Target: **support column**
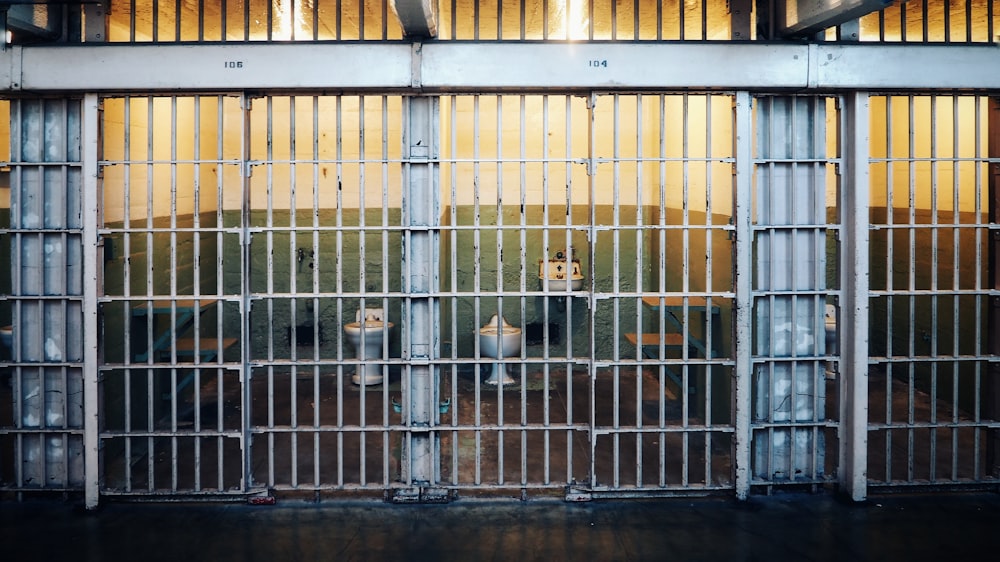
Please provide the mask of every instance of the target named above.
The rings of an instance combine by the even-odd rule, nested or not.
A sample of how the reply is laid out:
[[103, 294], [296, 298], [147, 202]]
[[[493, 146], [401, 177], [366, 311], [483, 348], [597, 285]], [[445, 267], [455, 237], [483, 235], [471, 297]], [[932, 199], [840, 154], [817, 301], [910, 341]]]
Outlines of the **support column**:
[[869, 105], [867, 92], [856, 92], [846, 96], [843, 142], [843, 173], [838, 205], [842, 227], [840, 239], [840, 281], [842, 293], [838, 324], [840, 341], [840, 410], [841, 435], [838, 477], [841, 488], [855, 501], [864, 501], [867, 495], [868, 355], [869, 281], [869, 208], [870, 195], [869, 172]]
[[99, 140], [98, 136], [100, 113], [99, 101], [96, 94], [87, 94], [83, 100], [82, 130], [82, 170], [83, 284], [83, 381], [84, 473], [85, 477], [84, 488], [86, 509], [93, 509], [98, 506], [100, 473], [99, 458], [100, 449], [99, 436], [100, 428], [98, 358], [98, 315], [97, 296], [101, 287], [99, 263], [105, 263], [98, 256], [98, 216]]
[[402, 379], [404, 403], [403, 422], [407, 429], [403, 436], [401, 467], [402, 481], [409, 486], [409, 492], [396, 498], [411, 501], [427, 501], [426, 489], [437, 482], [439, 473], [438, 408], [439, 384], [437, 368], [434, 364], [439, 355], [439, 304], [436, 295], [439, 290], [439, 263], [440, 207], [438, 170], [439, 146], [438, 132], [439, 98], [434, 96], [413, 96], [405, 99], [403, 140], [404, 146], [402, 217], [403, 235], [402, 270], [403, 274], [402, 285], [405, 296], [402, 314], [402, 355], [406, 363]]
[[752, 98], [748, 92], [737, 92], [735, 106], [735, 171], [734, 202], [735, 246], [734, 255], [735, 273], [734, 348], [735, 370], [735, 397], [734, 402], [735, 418], [735, 465], [736, 491], [738, 499], [745, 500], [748, 496], [751, 478], [750, 466], [751, 433], [750, 420], [751, 409], [752, 337], [752, 310], [753, 236], [751, 224], [753, 175], [753, 147]]

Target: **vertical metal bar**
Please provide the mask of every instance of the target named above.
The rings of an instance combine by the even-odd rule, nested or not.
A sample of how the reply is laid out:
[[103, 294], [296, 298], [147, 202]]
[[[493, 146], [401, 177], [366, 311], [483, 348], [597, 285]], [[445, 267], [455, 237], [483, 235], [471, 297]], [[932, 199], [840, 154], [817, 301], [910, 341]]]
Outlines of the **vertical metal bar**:
[[[382, 221], [383, 229], [381, 234], [382, 244], [382, 272], [391, 271], [390, 261], [389, 232], [389, 192], [389, 121], [388, 98], [384, 94], [381, 98], [381, 161], [382, 197]], [[391, 449], [388, 430], [382, 430], [383, 468], [383, 486], [388, 489], [390, 474], [390, 457]], [[382, 426], [386, 428], [390, 425], [389, 413], [390, 409], [389, 384], [382, 384]], [[389, 275], [382, 274], [382, 296], [381, 308], [387, 316], [389, 308], [389, 301], [387, 295], [390, 290]], [[381, 358], [389, 358], [389, 338], [386, 333], [383, 337], [383, 346]], [[381, 369], [384, 382], [389, 379], [389, 364], [381, 364]], [[384, 319], [388, 323], [388, 316]]]
[[[658, 158], [659, 162], [657, 179], [658, 251], [656, 270], [658, 282], [657, 291], [662, 294], [666, 289], [666, 274], [667, 270], [666, 247], [666, 231], [667, 219], [666, 215], [667, 171], [666, 159], [667, 153], [667, 112], [666, 97], [661, 93], [658, 97]], [[663, 429], [666, 425], [666, 367], [662, 360], [665, 350], [661, 349], [659, 354], [661, 359], [657, 366], [658, 381], [657, 388], [659, 400], [658, 407], [658, 427]], [[659, 445], [659, 467], [658, 482], [661, 487], [666, 486], [666, 432], [661, 431], [657, 437]], [[657, 2], [657, 10], [660, 14], [662, 2]], [[664, 328], [661, 324], [658, 331], [663, 332]], [[637, 350], [637, 356], [641, 356], [641, 350]]]
[[[145, 100], [148, 128], [146, 142], [146, 214], [146, 265], [145, 269], [146, 287], [145, 295], [148, 299], [154, 295], [154, 268], [153, 261], [154, 255], [153, 227], [155, 226], [153, 213], [154, 203], [154, 185], [155, 170], [153, 162], [154, 154], [154, 136], [156, 128], [153, 96], [147, 96]], [[146, 370], [146, 430], [151, 434], [147, 437], [146, 456], [147, 489], [151, 492], [155, 488], [154, 465], [155, 440], [152, 434], [155, 428], [155, 417], [154, 406], [156, 401], [154, 383], [154, 369], [149, 366]], [[146, 333], [147, 365], [153, 365], [155, 352], [153, 348], [155, 323], [153, 319], [154, 302], [147, 300], [147, 312]]]
[[[321, 390], [319, 322], [320, 300], [316, 295], [320, 292], [319, 273], [321, 266], [317, 263], [312, 276], [312, 297], [314, 334], [313, 335], [313, 388], [312, 392], [313, 414], [312, 426], [313, 430], [312, 456], [313, 472], [313, 485], [318, 488], [321, 483], [321, 456], [320, 435], [322, 398]], [[320, 254], [319, 240], [320, 214], [319, 190], [320, 180], [320, 115], [319, 96], [313, 94], [311, 98], [312, 136], [311, 142], [312, 176], [312, 250], [318, 262]], [[313, 17], [314, 39], [318, 36], [318, 4], [314, 4]]]
[[[620, 162], [621, 158], [620, 145], [620, 97], [617, 93], [612, 95], [613, 106], [612, 111], [613, 120], [612, 143], [612, 196], [612, 268], [613, 314], [615, 318], [620, 318], [620, 298], [621, 258], [620, 251], [621, 205]], [[612, 436], [613, 450], [613, 486], [618, 489], [621, 485], [620, 476], [621, 405], [620, 370], [618, 363], [618, 348], [616, 344], [612, 357], [614, 361], [613, 374], [613, 427], [615, 431]], [[619, 338], [617, 333], [618, 327], [616, 322], [613, 339], [616, 343]], [[591, 346], [591, 355], [593, 356], [596, 345]], [[596, 206], [596, 197], [591, 203], [592, 208]], [[591, 215], [595, 216], [596, 210]], [[594, 175], [596, 178], [596, 166]], [[590, 330], [593, 331], [593, 323]]]
[[[550, 130], [549, 103], [550, 95], [542, 95], [542, 143], [541, 152], [543, 159], [541, 168], [542, 214], [542, 244], [543, 254], [542, 259], [546, 259], [549, 248], [550, 205], [549, 192], [549, 140]], [[546, 428], [543, 432], [543, 484], [549, 484], [551, 479], [551, 434], [549, 428], [551, 421], [550, 396], [549, 382], [550, 378], [550, 347], [545, 345], [542, 352], [543, 364], [543, 424]], [[549, 313], [548, 306], [543, 306], [542, 316], [543, 326], [543, 341], [549, 341]], [[545, 2], [546, 11], [549, 3]]]
[[[459, 289], [458, 276], [458, 194], [458, 164], [454, 160], [450, 165], [450, 195], [449, 224], [452, 228], [449, 233], [450, 241], [449, 272], [449, 288], [452, 293], [457, 293]], [[453, 362], [451, 369], [451, 394], [450, 398], [453, 410], [450, 422], [453, 427], [459, 425], [460, 417], [463, 413], [458, 400], [458, 366], [454, 362], [457, 358], [458, 323], [454, 320], [451, 324], [450, 339], [452, 343], [450, 357]], [[453, 95], [448, 98], [449, 104], [449, 156], [456, 161], [458, 157], [458, 97]], [[452, 444], [451, 483], [456, 486], [460, 481], [459, 468], [460, 464], [459, 432], [455, 429], [451, 433]], [[451, 315], [453, 319], [458, 319], [459, 298], [453, 297], [451, 301]], [[455, 4], [453, 0], [452, 5], [452, 20], [453, 28], [452, 37], [454, 37], [455, 18], [454, 14]], [[478, 378], [478, 364], [474, 366]]]
[[359, 33], [359, 40], [366, 40], [365, 33], [365, 9], [364, 2], [358, 2], [357, 7], [357, 17]]
[[159, 17], [160, 13], [159, 4], [159, 0], [153, 0], [152, 19], [152, 27], [151, 34], [153, 43], [159, 42]]
[[[917, 181], [916, 158], [916, 118], [914, 108], [914, 96], [910, 95], [908, 99], [909, 139], [908, 216], [907, 224], [908, 242], [907, 248], [908, 256], [907, 296], [909, 317], [907, 344], [907, 356], [913, 358], [916, 354], [916, 333], [914, 320], [917, 314], [915, 293], [916, 289], [916, 185]], [[907, 481], [913, 481], [914, 475], [916, 430], [915, 429], [915, 372], [916, 366], [912, 361], [907, 364], [908, 375], [907, 420], [908, 425], [907, 432]], [[926, 6], [923, 5], [923, 15], [926, 16]], [[923, 37], [926, 42], [926, 32]]]
[[[635, 250], [635, 292], [641, 295], [645, 289], [642, 274], [646, 269], [643, 260], [646, 250], [643, 246], [644, 221], [643, 216], [643, 189], [645, 184], [643, 175], [644, 159], [643, 134], [643, 95], [635, 95], [636, 105], [634, 120], [636, 148], [635, 155], [636, 160], [635, 183], [635, 214], [634, 219], [636, 226], [634, 236]], [[643, 412], [642, 403], [643, 391], [643, 369], [641, 365], [635, 365], [635, 424], [638, 429], [643, 427]], [[635, 458], [636, 470], [635, 485], [641, 488], [643, 484], [645, 471], [642, 463], [644, 434], [636, 432], [636, 453]], [[634, 31], [634, 38], [638, 38], [638, 2], [633, 2], [633, 8], [636, 20]], [[636, 307], [637, 325], [641, 326], [642, 307], [639, 303]], [[615, 342], [620, 341], [620, 335], [615, 333]], [[641, 348], [636, 355], [641, 357]], [[616, 351], [616, 362], [619, 357]], [[634, 299], [640, 303], [641, 299]]]
[[[337, 400], [336, 404], [337, 420], [336, 442], [337, 446], [336, 453], [337, 478], [336, 482], [339, 487], [344, 485], [344, 389], [346, 383], [344, 371], [344, 340], [341, 339], [337, 349]], [[345, 261], [344, 238], [344, 207], [343, 190], [338, 189], [336, 193], [336, 293], [342, 296], [344, 292], [344, 265]], [[335, 130], [336, 172], [337, 184], [341, 185], [343, 173], [343, 98], [339, 94], [335, 98]], [[336, 300], [338, 324], [344, 319], [344, 297], [338, 296]], [[338, 38], [339, 36], [339, 21], [340, 7], [338, 1]]]
[[900, 9], [900, 19], [899, 24], [901, 35], [901, 42], [907, 42], [907, 24], [906, 11], [907, 3], [902, 3], [899, 5]]
[[[197, 8], [197, 35], [196, 40], [202, 43], [205, 39], [204, 33], [205, 23], [205, 9], [204, 0], [198, 0]], [[220, 10], [225, 10], [225, 1], [220, 3]]]
[[274, 38], [273, 36], [275, 19], [274, 18], [274, 6], [273, 2], [267, 2], [265, 10], [264, 24], [266, 28], [266, 41], [271, 42]]
[[965, 38], [966, 42], [970, 43], [973, 41], [972, 26], [972, 20], [973, 6], [971, 0], [965, 0], [965, 5], [964, 9], [965, 13], [965, 26], [966, 34]]
[[219, 32], [220, 34], [219, 41], [223, 42], [227, 41], [228, 4], [228, 0], [224, 0], [219, 3]]
[[[984, 121], [989, 132], [990, 121], [989, 98], [976, 95], [974, 117], [975, 122], [974, 165], [974, 207], [975, 215], [974, 223], [975, 271], [980, 273], [973, 274], [973, 287], [976, 293], [975, 299], [974, 314], [976, 329], [972, 352], [977, 356], [982, 355], [989, 343], [988, 339], [989, 333], [983, 333], [984, 321], [984, 312], [988, 321], [990, 315], [983, 297], [985, 276], [993, 273], [983, 263], [984, 250], [988, 253], [988, 249], [983, 239], [983, 220], [984, 214], [982, 204], [984, 187], [983, 168], [984, 159], [982, 142], [984, 137], [983, 128]], [[983, 402], [989, 399], [988, 393], [984, 393], [982, 381], [984, 362], [976, 361], [973, 373], [973, 381], [974, 395], [978, 397], [974, 402], [972, 415], [974, 423], [982, 423]], [[974, 435], [974, 479], [979, 480], [984, 477], [983, 468], [990, 465], [983, 462], [982, 440], [986, 432], [976, 431]], [[987, 102], [986, 119], [983, 118], [983, 101]], [[991, 190], [988, 184], [985, 191]]]
[[[596, 227], [597, 175], [597, 138], [596, 107], [599, 97], [592, 91], [588, 97], [587, 134], [588, 210], [588, 239], [591, 243], [589, 249], [589, 278], [594, 279], [597, 233]], [[598, 477], [596, 461], [597, 429], [597, 418], [596, 385], [597, 371], [596, 358], [593, 352], [596, 348], [596, 342], [594, 329], [597, 303], [595, 296], [596, 289], [592, 282], [589, 296], [587, 337], [590, 352], [587, 368], [589, 383], [588, 401], [589, 409], [590, 442], [588, 448], [590, 455], [589, 483], [592, 487], [598, 485]], [[572, 318], [572, 299], [567, 299], [566, 318]], [[567, 333], [567, 349], [573, 339], [568, 326]], [[592, 40], [594, 25], [591, 19], [590, 31]], [[616, 456], [614, 471], [617, 476], [617, 456]], [[593, 5], [591, 0], [590, 12], [593, 16]], [[617, 410], [617, 395], [614, 404]]]
[[994, 23], [993, 2], [986, 2], [987, 8], [987, 38], [986, 42], [993, 45], [996, 41], [994, 37]]
[[[938, 147], [937, 106], [938, 96], [932, 95], [930, 99], [930, 111], [931, 131], [930, 140], [931, 192], [930, 243], [930, 290], [936, 293], [938, 289], [938, 156]], [[929, 477], [932, 482], [937, 480], [937, 461], [938, 385], [938, 362], [933, 360], [930, 364], [931, 374], [930, 403], [930, 421], [933, 427], [929, 433], [930, 444], [929, 463]], [[929, 297], [931, 308], [931, 326], [938, 326], [938, 305], [940, 297], [933, 295]], [[933, 329], [930, 335], [930, 350], [928, 354], [933, 358], [938, 352], [937, 330]], [[946, 38], [948, 38], [948, 23], [949, 1], [945, 0]]]
[[[201, 249], [200, 194], [201, 190], [200, 177], [201, 143], [200, 96], [193, 96], [193, 168], [192, 189], [194, 202], [193, 209], [193, 279], [194, 293], [197, 303], [202, 292], [201, 285]], [[201, 413], [201, 371], [200, 367], [194, 367], [192, 374], [194, 380], [193, 387], [193, 399], [194, 415], [193, 425], [195, 433], [200, 433], [202, 428]], [[196, 438], [193, 442], [194, 454], [194, 491], [200, 491], [202, 487], [201, 482], [201, 440]], [[198, 313], [194, 315], [194, 364], [200, 364], [201, 317]], [[214, 346], [218, 350], [218, 340]]]
[[[474, 326], [481, 326], [481, 308], [482, 268], [481, 240], [480, 171], [480, 96], [476, 95], [473, 99], [473, 167], [474, 200], [473, 217], [473, 244], [474, 248], [473, 257], [473, 310]], [[482, 481], [482, 432], [479, 428], [482, 423], [481, 369], [482, 364], [477, 363], [474, 377], [475, 381], [474, 402], [475, 448], [475, 467], [474, 484], [479, 485]], [[479, 338], [474, 338], [474, 357], [481, 357], [481, 349]], [[477, 23], [476, 29], [478, 34], [478, 3], [476, 3]]]
[[175, 0], [173, 10], [175, 28], [173, 41], [181, 41], [182, 19], [181, 0]]
[[[886, 168], [886, 223], [890, 228], [894, 221], [895, 196], [893, 187], [895, 182], [894, 173], [895, 168], [893, 134], [893, 96], [884, 96], [886, 120], [885, 130], [887, 163]], [[893, 271], [894, 249], [894, 231], [888, 227], [886, 239], [886, 254], [884, 262], [885, 277], [883, 281], [887, 292], [886, 303], [886, 314], [883, 320], [886, 331], [886, 355], [891, 355], [893, 347], [893, 324], [891, 320], [893, 314], [894, 300], [892, 294], [895, 285], [889, 272]], [[885, 412], [884, 421], [888, 427], [892, 420], [893, 405], [892, 382], [894, 375], [892, 362], [887, 362], [885, 368], [884, 408]], [[884, 480], [888, 482], [891, 478], [893, 432], [887, 428], [885, 432], [885, 445], [883, 453], [885, 458], [884, 473]], [[843, 358], [843, 347], [841, 347], [841, 357]], [[842, 368], [846, 368], [846, 363], [842, 363]]]
[[[990, 96], [988, 111], [988, 188], [989, 192], [986, 201], [989, 218], [989, 227], [993, 227], [1000, 222], [1000, 166], [995, 159], [1000, 158], [1000, 98]], [[990, 362], [984, 384], [985, 388], [983, 411], [984, 420], [996, 420], [1000, 414], [1000, 364]], [[995, 296], [990, 296], [989, 303], [986, 351], [991, 355], [1000, 354], [1000, 300]], [[1000, 238], [995, 230], [991, 230], [989, 240], [987, 285], [994, 291], [1000, 290]], [[985, 456], [987, 476], [995, 476], [1000, 473], [1000, 430], [992, 428], [987, 431]]]
[[679, 40], [683, 41], [686, 39], [685, 32], [685, 17], [686, 7], [683, 2], [678, 2], [678, 16], [679, 36]]
[[[703, 320], [704, 324], [703, 329], [706, 361], [714, 360], [719, 352], [714, 345], [717, 328], [714, 324], [713, 303], [711, 294], [715, 289], [713, 285], [713, 215], [712, 194], [713, 176], [712, 172], [714, 163], [712, 138], [713, 124], [713, 95], [706, 94], [705, 99], [706, 108], [705, 113], [705, 208], [705, 259], [704, 290], [709, 294], [706, 298]], [[703, 412], [704, 426], [709, 429], [712, 425], [713, 387], [713, 366], [706, 364], [703, 368], [704, 383]], [[713, 441], [711, 431], [706, 430], [704, 436], [704, 482], [711, 482], [712, 451]]]
[[[215, 130], [220, 132], [216, 136], [215, 160], [216, 192], [215, 213], [216, 237], [216, 278], [215, 295], [225, 295], [225, 278], [223, 274], [224, 242], [225, 214], [225, 184], [222, 164], [225, 158], [225, 148], [226, 135], [221, 132], [225, 130], [225, 106], [224, 99], [220, 94], [216, 99], [216, 116]], [[216, 417], [215, 430], [220, 433], [216, 438], [216, 467], [217, 491], [225, 491], [224, 467], [225, 463], [224, 446], [225, 439], [221, 434], [224, 427], [224, 401], [219, 398], [216, 402]], [[216, 316], [216, 334], [224, 334], [225, 304], [223, 303]], [[223, 396], [224, 388], [223, 368], [217, 368], [215, 375], [218, 389], [217, 397]], [[246, 274], [241, 265], [239, 270], [241, 277]], [[240, 315], [240, 325], [248, 324]], [[247, 347], [245, 343], [240, 345], [241, 349]], [[241, 375], [238, 380], [243, 381], [245, 377]]]
[[[839, 198], [842, 234], [840, 242], [841, 277], [839, 281], [842, 292], [838, 327], [840, 339], [840, 414], [841, 434], [838, 477], [841, 486], [854, 501], [864, 501], [867, 495], [868, 356], [869, 280], [869, 206], [870, 197], [869, 162], [869, 96], [865, 91], [846, 94], [842, 120], [844, 145], [841, 149], [844, 171]], [[888, 206], [891, 213], [891, 199]]]
[[[266, 212], [265, 217], [266, 235], [266, 284], [267, 326], [275, 326], [274, 296], [275, 288], [274, 231], [274, 123], [274, 97], [266, 96], [265, 168], [266, 172]], [[267, 380], [266, 406], [267, 410], [267, 485], [272, 488], [275, 484], [275, 345], [273, 329], [268, 329], [267, 334]], [[271, 37], [271, 11], [269, 3], [267, 13], [267, 31], [268, 41]]]
[[950, 0], [943, 0], [943, 16], [944, 20], [943, 24], [944, 38], [944, 42], [947, 43], [951, 42], [951, 4]]
[[171, 435], [170, 439], [171, 455], [171, 490], [176, 491], [178, 487], [178, 458], [177, 439], [176, 435], [178, 418], [177, 375], [177, 318], [177, 290], [178, 278], [177, 267], [178, 263], [177, 250], [178, 205], [177, 182], [177, 97], [170, 97], [170, 122], [169, 126], [170, 148], [170, 246], [169, 252], [171, 268], [170, 275], [170, 304], [171, 312], [170, 317], [171, 345], [170, 364], [171, 362], [169, 394], [170, 398], [170, 427]]
[[[496, 193], [495, 224], [497, 228], [495, 232], [495, 269], [496, 273], [495, 284], [497, 293], [496, 308], [496, 313], [502, 321], [503, 313], [503, 297], [504, 297], [502, 256], [504, 247], [503, 240], [504, 229], [503, 212], [503, 107], [504, 99], [503, 95], [496, 95], [496, 157], [495, 168], [497, 189]], [[497, 426], [501, 429], [497, 430], [497, 484], [504, 484], [504, 434], [503, 430], [504, 398], [502, 381], [507, 377], [501, 372], [496, 385], [497, 411]], [[502, 2], [498, 2], [498, 34], [501, 38], [500, 27], [502, 20]], [[505, 370], [506, 366], [501, 363], [500, 368]], [[498, 349], [503, 346], [498, 342]]]
[[[131, 206], [131, 136], [131, 98], [127, 96], [123, 98], [123, 125], [122, 152], [124, 161], [123, 168], [123, 252], [126, 256], [131, 253], [132, 239]], [[126, 299], [122, 314], [122, 325], [128, 327], [124, 332], [125, 346], [124, 357], [126, 366], [131, 365], [134, 357], [131, 324], [134, 320], [131, 313], [134, 303], [128, 299], [132, 294], [132, 267], [131, 260], [123, 260], [123, 292]], [[126, 459], [131, 459], [132, 439], [129, 435], [132, 431], [132, 375], [133, 371], [126, 367], [124, 371], [123, 405], [124, 427], [124, 454]], [[126, 491], [132, 491], [132, 471], [126, 469], [124, 487]], [[103, 292], [103, 284], [99, 284], [97, 288]], [[105, 226], [102, 219], [101, 226]]]
[[525, 2], [521, 1], [523, 2], [519, 2], [519, 26], [520, 30], [519, 37], [522, 41], [526, 39], [526, 9]]
[[241, 406], [242, 416], [240, 422], [241, 442], [243, 454], [241, 461], [241, 490], [245, 491], [253, 485], [254, 476], [253, 472], [252, 407], [253, 401], [252, 386], [254, 370], [249, 366], [253, 355], [250, 326], [252, 277], [250, 248], [251, 200], [250, 162], [251, 120], [251, 99], [244, 93], [240, 98], [240, 174], [242, 198], [240, 204], [240, 237], [241, 257], [240, 270], [241, 274], [240, 331], [242, 356], [241, 361], [242, 373], [240, 377], [242, 402]]
[[136, 0], [129, 0], [129, 35], [128, 33], [130, 43], [135, 43], [136, 39]]
[[[298, 340], [300, 336], [297, 332], [299, 328], [298, 307], [299, 281], [294, 259], [289, 259], [291, 305], [290, 326], [295, 333], [290, 344], [290, 359], [293, 363], [289, 375], [289, 423], [291, 430], [289, 435], [290, 443], [289, 457], [291, 473], [290, 482], [293, 487], [298, 487], [298, 439], [299, 435], [297, 383], [298, 373]], [[298, 242], [296, 164], [297, 157], [296, 146], [296, 109], [295, 104], [296, 96], [288, 96], [288, 130], [289, 162], [286, 172], [288, 176], [289, 204], [289, 256], [294, 256], [298, 247]], [[294, 41], [294, 1], [291, 5], [292, 37]]]
[[[691, 289], [690, 277], [691, 273], [689, 244], [690, 240], [690, 129], [691, 111], [689, 94], [685, 93], [681, 98], [682, 106], [681, 129], [682, 182], [681, 195], [681, 236], [682, 240], [681, 265], [682, 306], [681, 317], [682, 326], [681, 331], [683, 344], [681, 351], [682, 364], [681, 369], [681, 426], [686, 430], [690, 427], [691, 407], [689, 351], [690, 331], [687, 303], [687, 295]], [[687, 487], [689, 483], [690, 473], [690, 431], [683, 431], [681, 435], [682, 486]]]
[[[961, 261], [960, 242], [962, 221], [959, 211], [961, 202], [959, 197], [960, 189], [961, 164], [964, 162], [961, 156], [959, 138], [961, 113], [959, 107], [959, 96], [952, 96], [952, 141], [951, 154], [955, 161], [952, 170], [952, 245], [951, 250], [953, 268], [950, 291], [958, 291], [960, 287], [960, 274], [961, 268], [957, 266]], [[959, 337], [960, 331], [960, 297], [953, 293], [951, 297], [952, 338], [949, 355], [956, 357], [960, 354]], [[950, 422], [954, 424], [959, 423], [959, 394], [960, 362], [952, 359], [950, 367], [952, 379], [952, 414]], [[953, 424], [951, 431], [952, 457], [951, 480], [958, 480], [959, 438], [959, 427]], [[966, 1], [966, 12], [968, 16], [970, 2]], [[979, 325], [975, 324], [977, 331]]]
[[[365, 96], [357, 95], [358, 107], [357, 115], [358, 123], [358, 142], [359, 160], [358, 164], [359, 208], [359, 245], [358, 249], [359, 255], [359, 289], [361, 293], [359, 308], [363, 321], [366, 309], [369, 305], [366, 294], [368, 290], [367, 272], [368, 268], [368, 256], [367, 241], [368, 237], [367, 212], [366, 168], [364, 160], [366, 132], [365, 117]], [[367, 469], [366, 440], [367, 432], [363, 430], [367, 427], [367, 392], [359, 392], [359, 418], [358, 423], [361, 429], [358, 434], [359, 480], [362, 485], [367, 483], [366, 475]], [[366, 360], [359, 360], [357, 371], [364, 370], [366, 379], [369, 366]], [[359, 345], [363, 348], [366, 344], [367, 335], [366, 330], [361, 330]], [[359, 13], [363, 14], [364, 6], [359, 3], [358, 7]], [[359, 24], [362, 30], [363, 40], [363, 20]]]
[[633, 16], [633, 23], [632, 27], [633, 31], [632, 38], [635, 41], [640, 39], [640, 5], [643, 3], [638, 0], [633, 0], [632, 6]]
[[99, 139], [98, 135], [100, 114], [99, 101], [96, 94], [85, 94], [82, 105], [81, 157], [82, 163], [82, 194], [83, 288], [83, 366], [84, 416], [83, 420], [84, 460], [84, 496], [86, 509], [94, 509], [98, 506], [100, 477], [99, 468], [99, 402], [97, 321], [98, 315], [97, 295], [99, 290], [98, 250], [98, 177]]
[[[663, 0], [656, 0], [656, 41], [663, 41]], [[662, 441], [662, 437], [660, 440]]]
[[617, 8], [618, 2], [610, 2], [610, 11], [611, 41], [617, 41], [618, 37], [617, 30], [618, 25], [617, 18]]
[[[520, 282], [519, 315], [522, 320], [520, 355], [522, 360], [518, 366], [519, 373], [520, 399], [520, 423], [523, 428], [528, 424], [527, 406], [528, 406], [526, 367], [523, 359], [527, 354], [525, 335], [526, 324], [523, 319], [526, 319], [527, 263], [526, 247], [527, 243], [527, 222], [526, 211], [527, 203], [526, 150], [526, 102], [525, 95], [520, 95], [519, 121], [519, 206], [520, 210], [519, 225], [519, 272]], [[528, 446], [527, 431], [522, 430], [520, 436], [520, 483], [524, 486], [528, 481]], [[524, 38], [524, 4], [521, 2], [521, 37]]]
[[929, 23], [930, 25], [929, 16], [929, 4], [928, 0], [921, 0], [921, 23], [922, 27], [921, 36], [921, 41], [925, 43], [929, 42], [930, 38], [929, 33]]
[[[564, 171], [566, 180], [565, 195], [566, 204], [564, 238], [567, 248], [571, 245], [570, 230], [573, 221], [572, 174], [572, 100], [570, 96], [564, 96], [565, 150], [565, 158]], [[566, 378], [566, 419], [567, 427], [571, 427], [574, 419], [573, 374], [573, 364], [567, 361]], [[569, 482], [573, 481], [573, 429], [566, 429], [566, 451], [567, 465], [566, 480]], [[565, 336], [567, 360], [572, 357], [572, 323], [567, 323]], [[567, 308], [567, 317], [571, 317], [571, 302]]]
[[737, 499], [744, 500], [748, 497], [751, 479], [750, 449], [752, 440], [750, 418], [751, 413], [752, 331], [752, 280], [753, 270], [751, 214], [752, 208], [753, 142], [752, 99], [748, 91], [740, 91], [735, 94], [734, 123], [735, 136], [734, 141], [735, 164], [734, 193], [735, 271], [734, 334], [733, 339], [735, 366], [735, 469]]

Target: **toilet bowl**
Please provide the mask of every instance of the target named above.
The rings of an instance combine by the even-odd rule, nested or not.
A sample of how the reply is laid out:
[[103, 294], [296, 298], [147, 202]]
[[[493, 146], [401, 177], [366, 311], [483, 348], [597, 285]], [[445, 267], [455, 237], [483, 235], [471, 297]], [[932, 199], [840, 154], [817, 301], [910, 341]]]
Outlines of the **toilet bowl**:
[[[521, 329], [510, 325], [504, 318], [493, 315], [489, 322], [479, 329], [480, 357], [501, 359], [519, 355], [521, 350]], [[515, 379], [506, 372], [506, 366], [504, 362], [492, 363], [491, 373], [485, 382], [494, 385], [506, 385], [515, 383]]]
[[344, 331], [346, 338], [357, 351], [358, 358], [362, 360], [357, 367], [356, 371], [352, 378], [353, 383], [361, 386], [382, 384], [383, 380], [382, 367], [378, 364], [371, 364], [366, 360], [382, 358], [382, 353], [384, 337], [388, 335], [393, 327], [394, 323], [385, 321], [384, 311], [380, 308], [366, 308], [362, 318], [362, 310], [357, 310], [356, 321], [344, 325]]

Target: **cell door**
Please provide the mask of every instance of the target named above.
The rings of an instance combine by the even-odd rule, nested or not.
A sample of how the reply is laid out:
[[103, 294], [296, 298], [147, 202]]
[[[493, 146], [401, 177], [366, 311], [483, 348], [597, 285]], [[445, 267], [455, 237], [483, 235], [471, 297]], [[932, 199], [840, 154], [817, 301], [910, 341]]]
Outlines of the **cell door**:
[[333, 491], [380, 495], [400, 481], [401, 416], [401, 254], [403, 247], [401, 224], [401, 96], [270, 96], [253, 99], [247, 117], [249, 143], [246, 212], [247, 374], [249, 472], [252, 484], [285, 494]]
[[101, 111], [99, 233], [104, 256], [99, 291], [100, 437], [102, 494], [146, 496], [200, 494], [243, 494], [248, 488], [245, 459], [244, 330], [244, 122], [243, 99], [230, 96], [176, 96], [104, 98]]
[[734, 196], [734, 113], [732, 96], [724, 95], [500, 95], [454, 96], [442, 98], [441, 388], [448, 411], [441, 420], [441, 485], [476, 493], [552, 494], [581, 499], [602, 495], [618, 496], [700, 492], [733, 487], [732, 346], [730, 341], [733, 294], [732, 223]]

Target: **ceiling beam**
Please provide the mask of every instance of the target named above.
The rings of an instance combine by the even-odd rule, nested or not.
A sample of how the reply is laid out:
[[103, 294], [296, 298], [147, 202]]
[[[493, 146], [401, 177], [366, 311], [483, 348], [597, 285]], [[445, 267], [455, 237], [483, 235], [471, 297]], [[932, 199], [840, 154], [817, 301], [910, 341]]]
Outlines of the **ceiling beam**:
[[809, 37], [824, 30], [858, 18], [872, 12], [880, 10], [891, 4], [893, 0], [775, 0], [774, 13], [775, 32], [778, 37]]
[[437, 36], [437, 0], [391, 0], [390, 4], [403, 30], [405, 36], [411, 38], [432, 38]]

